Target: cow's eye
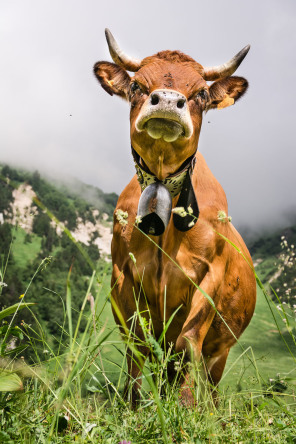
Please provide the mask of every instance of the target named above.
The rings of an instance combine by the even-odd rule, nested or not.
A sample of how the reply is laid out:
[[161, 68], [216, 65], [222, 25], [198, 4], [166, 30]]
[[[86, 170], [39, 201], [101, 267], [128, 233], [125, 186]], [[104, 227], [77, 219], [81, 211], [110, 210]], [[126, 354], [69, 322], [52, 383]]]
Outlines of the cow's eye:
[[201, 102], [206, 102], [208, 98], [208, 93], [205, 89], [201, 89], [203, 90], [200, 90], [196, 96], [196, 99], [203, 101]]
[[138, 83], [136, 82], [132, 82], [130, 88], [131, 93], [133, 93], [137, 90], [141, 88], [140, 87]]

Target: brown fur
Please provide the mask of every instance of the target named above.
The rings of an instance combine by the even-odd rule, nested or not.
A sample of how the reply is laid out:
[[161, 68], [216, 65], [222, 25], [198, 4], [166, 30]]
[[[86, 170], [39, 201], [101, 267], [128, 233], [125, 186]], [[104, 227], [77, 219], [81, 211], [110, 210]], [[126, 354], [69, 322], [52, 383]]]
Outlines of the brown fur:
[[189, 56], [177, 50], [173, 51], [166, 50], [164, 51], [158, 52], [158, 53], [152, 56], [143, 59], [141, 63], [141, 67], [143, 67], [148, 64], [154, 62], [161, 60], [167, 61], [173, 63], [182, 63], [186, 62], [192, 65], [196, 70], [198, 72], [199, 72], [201, 75], [203, 71], [203, 67], [192, 58]]
[[[217, 220], [218, 211], [228, 212], [226, 196], [222, 188], [209, 169], [202, 155], [196, 153], [197, 160], [192, 179], [200, 210], [199, 220], [192, 229], [184, 233], [175, 229], [172, 219], [163, 235], [153, 239], [164, 252], [152, 243], [136, 228], [135, 221], [141, 190], [135, 175], [120, 196], [116, 208], [128, 212], [128, 226], [122, 227], [114, 216], [114, 231], [112, 245], [113, 274], [112, 279], [112, 297], [128, 327], [136, 308], [134, 293], [139, 301], [139, 308], [146, 316], [148, 304], [156, 339], [162, 334], [164, 317], [167, 321], [177, 308], [181, 306], [166, 334], [166, 345], [173, 343], [176, 351], [185, 351], [187, 358], [199, 362], [202, 355], [211, 382], [216, 386], [220, 381], [229, 351], [249, 323], [254, 311], [256, 296], [256, 288], [251, 259], [243, 240], [230, 222]], [[181, 164], [196, 151], [201, 128], [203, 111], [232, 104], [242, 96], [249, 84], [242, 77], [230, 77], [216, 81], [208, 86], [202, 76], [202, 66], [189, 57], [178, 51], [164, 51], [144, 59], [140, 69], [130, 80], [124, 69], [102, 61], [95, 65], [95, 73], [101, 84], [110, 94], [114, 93], [131, 101], [130, 124], [132, 145], [148, 167], [155, 175], [159, 174], [159, 158], [163, 161], [160, 180], [177, 171]], [[194, 130], [190, 139], [178, 139], [170, 144], [161, 139], [152, 139], [145, 131], [137, 132], [135, 122], [143, 105], [155, 89], [175, 89], [186, 97]], [[139, 378], [132, 390], [133, 402], [137, 399], [140, 385], [141, 365], [128, 357], [129, 378], [127, 382], [127, 390], [131, 379]], [[182, 402], [187, 405], [194, 405], [189, 374], [184, 377], [181, 393]], [[194, 284], [195, 283], [211, 297], [218, 311], [233, 332], [234, 337], [203, 294]], [[218, 233], [229, 239], [241, 249], [245, 259], [228, 243]], [[145, 339], [138, 322], [135, 327], [137, 337]], [[140, 350], [145, 357], [149, 354], [149, 349], [144, 346]], [[129, 255], [130, 251], [137, 259], [137, 269]], [[132, 89], [127, 85], [137, 82]], [[177, 196], [173, 202], [173, 208], [177, 202]], [[116, 313], [115, 318], [120, 326]]]

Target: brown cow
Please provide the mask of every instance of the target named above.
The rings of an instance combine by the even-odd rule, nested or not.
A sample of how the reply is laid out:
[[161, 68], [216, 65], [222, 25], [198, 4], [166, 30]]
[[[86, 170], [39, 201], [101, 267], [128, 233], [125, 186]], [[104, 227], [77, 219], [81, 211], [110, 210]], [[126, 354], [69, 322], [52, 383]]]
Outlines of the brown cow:
[[[253, 314], [256, 298], [256, 288], [251, 257], [241, 237], [230, 222], [225, 193], [209, 169], [203, 157], [197, 150], [203, 112], [216, 108], [223, 108], [233, 104], [245, 93], [249, 83], [243, 78], [231, 76], [249, 51], [248, 45], [226, 64], [214, 67], [205, 68], [190, 57], [178, 51], [163, 51], [142, 60], [132, 59], [122, 52], [109, 30], [105, 30], [110, 52], [115, 64], [103, 61], [95, 64], [94, 72], [102, 87], [111, 95], [116, 94], [130, 102], [130, 127], [132, 151], [137, 173], [119, 197], [114, 219], [114, 232], [112, 244], [113, 273], [112, 278], [112, 298], [129, 328], [136, 309], [135, 294], [139, 304], [139, 310], [147, 315], [147, 302], [152, 322], [156, 340], [162, 334], [164, 322], [179, 308], [165, 336], [166, 345], [173, 343], [177, 352], [184, 352], [188, 361], [201, 362], [211, 383], [215, 386], [220, 382], [230, 348], [248, 325]], [[137, 399], [141, 373], [141, 363], [129, 356], [127, 389], [133, 380], [131, 395], [133, 403]], [[192, 379], [188, 369], [180, 391], [182, 402], [192, 406], [195, 401]], [[145, 339], [138, 322], [135, 328], [136, 336]], [[149, 356], [149, 347], [141, 346], [141, 354]], [[242, 253], [241, 255], [225, 238], [238, 246]], [[121, 325], [120, 316], [114, 312], [117, 323]], [[136, 267], [132, 259], [128, 253], [133, 253], [136, 259]], [[135, 72], [134, 77], [130, 77], [126, 70]], [[216, 306], [211, 305], [206, 295], [210, 297]], [[128, 213], [128, 218], [121, 214], [119, 210]], [[140, 229], [135, 225], [137, 215]], [[214, 81], [210, 86], [206, 81]]]

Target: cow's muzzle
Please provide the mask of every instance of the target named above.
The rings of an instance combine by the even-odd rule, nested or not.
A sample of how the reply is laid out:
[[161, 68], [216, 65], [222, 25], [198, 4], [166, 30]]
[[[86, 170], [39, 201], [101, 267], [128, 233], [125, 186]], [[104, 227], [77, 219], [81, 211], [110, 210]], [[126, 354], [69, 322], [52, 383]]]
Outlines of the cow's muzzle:
[[180, 138], [190, 138], [193, 132], [193, 127], [186, 97], [177, 91], [166, 89], [159, 89], [153, 91], [143, 105], [136, 121], [136, 129], [139, 131], [147, 131], [150, 137], [157, 139], [163, 138], [167, 142], [172, 142]]
[[171, 214], [172, 204], [172, 199], [170, 193], [164, 185], [158, 182], [157, 182], [147, 186], [141, 195], [139, 202], [137, 215], [140, 216], [141, 220], [138, 226], [143, 232], [150, 235], [159, 236], [163, 234], [169, 222]]

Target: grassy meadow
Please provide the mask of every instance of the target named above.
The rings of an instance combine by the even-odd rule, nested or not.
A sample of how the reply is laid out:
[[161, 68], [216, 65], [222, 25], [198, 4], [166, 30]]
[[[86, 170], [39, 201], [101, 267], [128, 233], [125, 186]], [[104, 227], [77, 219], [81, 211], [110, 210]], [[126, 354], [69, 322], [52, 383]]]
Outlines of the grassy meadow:
[[[71, 322], [71, 277], [66, 283], [66, 306], [57, 301], [64, 313], [64, 324], [60, 326], [60, 335], [54, 338], [58, 345], [56, 349], [51, 348], [45, 333], [40, 326], [36, 328], [24, 322], [15, 327], [21, 331], [27, 347], [32, 349], [35, 354], [29, 361], [22, 357], [22, 351], [13, 355], [3, 348], [3, 344], [10, 336], [4, 337], [3, 326], [0, 336], [2, 342], [2, 379], [0, 399], [0, 441], [10, 443], [69, 442], [118, 443], [123, 441], [134, 443], [149, 443], [256, 442], [296, 442], [294, 385], [295, 381], [296, 356], [294, 339], [295, 321], [291, 311], [284, 314], [258, 290], [258, 299], [255, 314], [250, 325], [231, 352], [220, 388], [220, 404], [216, 409], [208, 392], [200, 398], [196, 409], [189, 409], [181, 406], [178, 400], [176, 387], [168, 388], [160, 396], [160, 387], [165, 385], [165, 361], [168, 356], [156, 354], [157, 349], [152, 342], [153, 362], [146, 363], [141, 406], [134, 412], [122, 399], [122, 390], [125, 378], [124, 348], [111, 314], [109, 274], [101, 274], [99, 278], [94, 274], [88, 278], [89, 288], [80, 311], [76, 325]], [[16, 378], [7, 391], [3, 389], [3, 382], [8, 374]], [[30, 301], [29, 293], [19, 301], [23, 305]], [[80, 332], [78, 326], [83, 318], [85, 325], [84, 333]], [[15, 321], [9, 317], [6, 321], [12, 329]], [[87, 296], [91, 290], [93, 297], [92, 306]], [[290, 315], [289, 326], [281, 319]], [[154, 372], [157, 376], [155, 382], [151, 377]], [[25, 306], [24, 310], [35, 310]]]
[[[278, 250], [272, 240], [257, 242], [257, 250], [254, 254], [258, 286], [256, 310], [251, 323], [237, 343], [231, 350], [219, 389], [219, 406], [214, 406], [209, 384], [203, 385], [200, 368], [195, 369], [196, 395], [196, 408], [183, 407], [179, 401], [177, 380], [170, 387], [166, 382], [166, 368], [169, 361], [183, 371], [182, 356], [176, 355], [172, 348], [163, 352], [161, 340], [157, 342], [151, 334], [140, 313], [136, 313], [145, 333], [145, 343], [151, 350], [152, 362], [146, 362], [143, 373], [142, 399], [135, 411], [123, 398], [123, 389], [126, 376], [125, 354], [126, 348], [113, 319], [110, 297], [110, 263], [104, 262], [92, 247], [84, 249], [68, 235], [61, 239], [55, 236], [41, 213], [35, 219], [36, 232], [28, 236], [21, 228], [4, 226], [0, 234], [2, 245], [0, 269], [0, 415], [0, 443], [100, 443], [104, 444], [185, 443], [296, 443], [296, 401], [295, 397], [296, 363], [295, 278], [295, 261], [294, 246], [283, 236]], [[135, 344], [138, 340], [131, 335], [125, 338], [134, 356], [142, 358]], [[261, 283], [273, 279], [276, 286], [276, 294], [268, 284]], [[49, 233], [42, 237], [38, 234], [45, 224]], [[261, 252], [265, 244], [270, 248], [266, 256]], [[5, 297], [10, 286], [13, 290], [10, 300]], [[11, 197], [7, 190], [7, 203]], [[70, 200], [68, 214], [72, 212]], [[11, 234], [12, 243], [6, 241]], [[273, 278], [280, 269], [281, 275]]]

